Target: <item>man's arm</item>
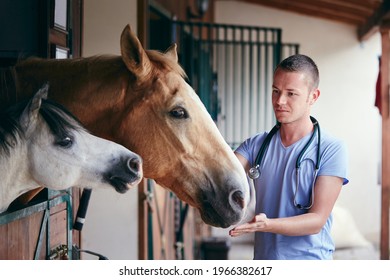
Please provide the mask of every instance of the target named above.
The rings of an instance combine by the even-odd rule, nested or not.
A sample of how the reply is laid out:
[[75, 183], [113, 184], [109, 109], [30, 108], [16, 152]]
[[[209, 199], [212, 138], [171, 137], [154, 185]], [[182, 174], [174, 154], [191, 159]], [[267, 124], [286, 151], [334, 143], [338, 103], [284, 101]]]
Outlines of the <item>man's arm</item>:
[[258, 231], [263, 232], [269, 232], [292, 236], [297, 236], [314, 234], [318, 233], [325, 224], [334, 206], [342, 187], [343, 179], [339, 177], [329, 176], [318, 176], [315, 186], [314, 195], [314, 203], [311, 209], [305, 214], [290, 217], [282, 218], [268, 219], [264, 213], [255, 216], [251, 222], [238, 226], [230, 231], [230, 236], [238, 236], [244, 234]]
[[244, 168], [246, 173], [248, 173], [248, 172], [251, 167], [247, 159], [239, 153], [237, 152], [235, 152], [236, 157], [238, 158]]

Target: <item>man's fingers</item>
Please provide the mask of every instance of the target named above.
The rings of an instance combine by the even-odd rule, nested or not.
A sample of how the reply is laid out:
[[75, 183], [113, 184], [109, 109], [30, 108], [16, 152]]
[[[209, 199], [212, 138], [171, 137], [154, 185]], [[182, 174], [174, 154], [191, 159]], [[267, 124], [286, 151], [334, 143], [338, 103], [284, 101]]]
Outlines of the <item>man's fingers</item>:
[[257, 222], [262, 222], [266, 220], [267, 218], [266, 214], [265, 213], [261, 213], [259, 214], [254, 217], [254, 221]]

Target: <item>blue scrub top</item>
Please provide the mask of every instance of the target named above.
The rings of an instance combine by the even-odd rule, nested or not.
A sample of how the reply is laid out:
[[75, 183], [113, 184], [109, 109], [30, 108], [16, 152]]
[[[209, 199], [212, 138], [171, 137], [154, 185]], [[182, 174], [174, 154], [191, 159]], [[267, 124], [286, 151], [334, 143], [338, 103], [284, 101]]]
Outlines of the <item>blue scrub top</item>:
[[[282, 144], [279, 130], [272, 138], [260, 167], [261, 177], [255, 180], [256, 198], [256, 214], [265, 213], [268, 218], [275, 218], [295, 216], [308, 212], [294, 206], [294, 196], [296, 188], [296, 170], [295, 165], [298, 156], [309, 140], [311, 133], [307, 135], [295, 143], [287, 147]], [[254, 259], [269, 259], [273, 260], [282, 259], [332, 259], [334, 245], [331, 235], [332, 216], [331, 214], [325, 225], [318, 234], [301, 236], [288, 236], [271, 233], [255, 232]], [[321, 129], [321, 135], [320, 168], [317, 176], [335, 176], [343, 178], [343, 185], [348, 184], [347, 173], [348, 159], [346, 146], [343, 142], [329, 135]], [[299, 173], [299, 186], [296, 197], [296, 203], [306, 206], [310, 204], [311, 194], [317, 156], [318, 137], [317, 135], [304, 154], [301, 161], [301, 169]], [[253, 167], [258, 151], [268, 133], [262, 133], [249, 138], [238, 147], [236, 151], [244, 157]]]

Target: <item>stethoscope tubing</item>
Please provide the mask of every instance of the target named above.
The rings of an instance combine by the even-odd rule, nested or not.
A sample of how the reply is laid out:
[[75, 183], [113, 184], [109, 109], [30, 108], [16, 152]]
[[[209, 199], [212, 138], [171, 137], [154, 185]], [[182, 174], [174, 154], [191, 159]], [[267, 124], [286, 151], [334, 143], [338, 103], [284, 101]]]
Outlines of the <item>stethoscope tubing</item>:
[[[314, 202], [314, 187], [320, 165], [320, 152], [321, 136], [320, 127], [318, 121], [314, 117], [310, 116], [310, 118], [314, 126], [312, 135], [299, 154], [297, 158], [295, 166], [296, 170], [296, 186], [293, 200], [294, 206], [300, 209], [309, 209], [313, 206]], [[317, 134], [318, 143], [317, 147], [316, 162], [312, 187], [310, 204], [307, 206], [303, 206], [296, 202], [296, 197], [298, 192], [299, 184], [299, 172], [303, 157], [306, 151], [313, 141], [316, 134]], [[253, 180], [257, 179], [261, 176], [261, 172], [260, 168], [261, 164], [269, 146], [269, 144], [272, 138], [280, 128], [280, 123], [278, 122], [272, 129], [262, 144], [257, 155], [253, 166], [249, 169], [248, 176]]]

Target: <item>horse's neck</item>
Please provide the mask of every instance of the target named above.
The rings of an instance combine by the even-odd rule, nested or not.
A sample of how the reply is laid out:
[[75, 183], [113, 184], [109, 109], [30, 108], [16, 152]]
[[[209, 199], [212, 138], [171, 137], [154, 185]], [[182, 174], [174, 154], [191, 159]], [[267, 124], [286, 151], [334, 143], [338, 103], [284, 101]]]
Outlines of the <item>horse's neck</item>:
[[4, 154], [4, 151], [0, 151], [0, 179], [0, 213], [6, 210], [9, 205], [13, 200], [26, 191], [31, 190], [37, 187], [37, 183], [33, 179], [30, 174], [29, 170], [26, 145], [18, 143], [15, 148], [12, 148], [9, 155]]
[[126, 91], [125, 76], [120, 77], [128, 73], [119, 57], [112, 57], [101, 62], [89, 63], [90, 58], [62, 61], [46, 61], [42, 60], [32, 64], [27, 67], [23, 66], [15, 69], [19, 85], [17, 89], [19, 95], [27, 94], [32, 95], [36, 89], [29, 88], [33, 84], [38, 88], [44, 82], [49, 81], [50, 85], [49, 94], [50, 98], [62, 104], [78, 118], [88, 130], [101, 137], [110, 138], [109, 135], [105, 135], [99, 132], [100, 127], [105, 127], [104, 122], [109, 122], [114, 107], [118, 110], [117, 104], [124, 104], [123, 98]]

